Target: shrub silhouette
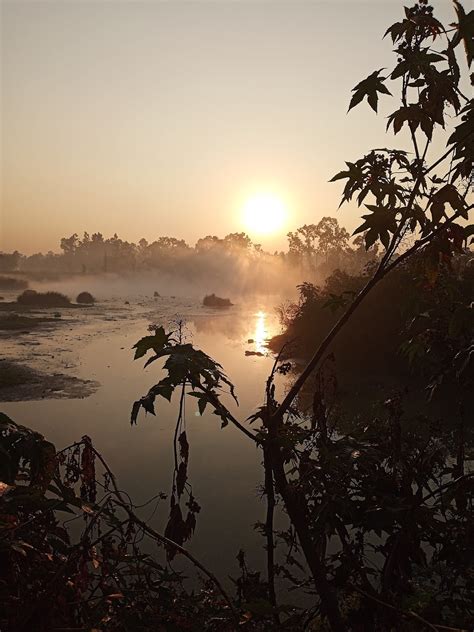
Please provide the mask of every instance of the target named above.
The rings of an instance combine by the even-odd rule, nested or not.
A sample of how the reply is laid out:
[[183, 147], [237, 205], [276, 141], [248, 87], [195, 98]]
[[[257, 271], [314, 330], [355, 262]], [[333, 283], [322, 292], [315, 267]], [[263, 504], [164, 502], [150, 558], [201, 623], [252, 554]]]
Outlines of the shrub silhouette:
[[82, 304], [92, 304], [95, 302], [95, 298], [88, 292], [82, 292], [80, 293], [79, 293], [76, 299], [76, 302]]
[[228, 298], [223, 298], [219, 297], [214, 294], [204, 296], [203, 303], [204, 306], [213, 307], [229, 307], [233, 305]]
[[70, 305], [70, 299], [66, 296], [58, 292], [51, 292], [39, 293], [34, 290], [26, 290], [17, 297], [17, 303], [29, 306], [52, 307], [65, 307]]

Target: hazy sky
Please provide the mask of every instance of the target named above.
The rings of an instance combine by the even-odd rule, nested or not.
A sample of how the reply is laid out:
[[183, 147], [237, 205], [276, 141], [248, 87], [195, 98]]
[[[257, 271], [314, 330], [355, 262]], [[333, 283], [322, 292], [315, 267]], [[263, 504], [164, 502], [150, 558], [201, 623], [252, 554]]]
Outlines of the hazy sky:
[[[199, 236], [243, 231], [241, 207], [252, 192], [270, 192], [283, 198], [290, 212], [287, 230], [337, 213], [341, 223], [353, 230], [357, 220], [356, 208], [346, 206], [337, 212], [341, 185], [326, 183], [334, 173], [367, 150], [393, 141], [384, 140], [385, 121], [363, 104], [346, 116], [351, 87], [374, 70], [394, 64], [390, 40], [381, 40], [384, 30], [403, 15], [403, 2], [387, 0], [322, 2], [217, 0], [213, 2], [149, 1], [2, 1], [1, 47], [2, 199], [0, 249], [25, 251], [57, 250], [60, 237], [83, 232], [117, 233], [126, 240], [153, 239], [161, 235], [178, 236], [193, 244]], [[439, 16], [453, 21], [451, 3], [447, 0], [434, 0]], [[266, 248], [285, 246], [284, 234], [261, 240]], [[396, 107], [388, 98], [381, 112], [386, 115]], [[401, 134], [393, 144], [403, 146]]]

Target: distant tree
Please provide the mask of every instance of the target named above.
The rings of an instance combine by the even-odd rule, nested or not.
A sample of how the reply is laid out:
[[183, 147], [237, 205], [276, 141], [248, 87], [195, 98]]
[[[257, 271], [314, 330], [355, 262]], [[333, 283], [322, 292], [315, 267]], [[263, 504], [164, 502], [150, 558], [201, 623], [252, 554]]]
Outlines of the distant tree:
[[70, 255], [74, 254], [79, 243], [78, 235], [75, 232], [71, 237], [67, 238], [62, 238], [60, 242], [60, 247], [63, 251], [65, 255]]
[[323, 263], [327, 264], [331, 255], [335, 260], [335, 265], [338, 266], [342, 254], [348, 250], [350, 236], [346, 229], [340, 226], [336, 218], [325, 216], [316, 224], [306, 224], [296, 230], [298, 231], [288, 233], [289, 251], [289, 258], [294, 262], [305, 265], [308, 270], [314, 272], [317, 265]]
[[340, 253], [346, 250], [349, 246], [349, 240], [350, 236], [346, 229], [340, 226], [338, 220], [333, 217], [323, 217], [316, 227], [317, 241], [317, 248], [320, 254], [324, 257], [327, 262], [330, 253]]
[[243, 232], [238, 233], [231, 233], [225, 236], [224, 241], [224, 246], [232, 250], [234, 249], [238, 250], [243, 251], [250, 249], [252, 245], [252, 242], [248, 235]]
[[17, 270], [21, 260], [22, 256], [19, 252], [15, 250], [14, 252], [9, 254], [1, 252], [0, 255], [0, 272], [11, 272]]
[[209, 235], [198, 240], [195, 247], [196, 251], [201, 253], [208, 252], [213, 249], [218, 247], [222, 247], [223, 240], [216, 236]]

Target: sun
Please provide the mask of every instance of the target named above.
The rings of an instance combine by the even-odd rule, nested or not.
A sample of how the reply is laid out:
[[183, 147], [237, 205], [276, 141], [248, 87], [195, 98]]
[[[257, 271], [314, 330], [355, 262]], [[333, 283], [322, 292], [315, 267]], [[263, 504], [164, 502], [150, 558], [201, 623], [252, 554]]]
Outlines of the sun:
[[277, 232], [283, 228], [287, 215], [287, 210], [285, 204], [279, 197], [269, 194], [258, 194], [249, 198], [245, 203], [243, 207], [243, 221], [246, 228], [250, 233], [260, 235], [265, 235]]

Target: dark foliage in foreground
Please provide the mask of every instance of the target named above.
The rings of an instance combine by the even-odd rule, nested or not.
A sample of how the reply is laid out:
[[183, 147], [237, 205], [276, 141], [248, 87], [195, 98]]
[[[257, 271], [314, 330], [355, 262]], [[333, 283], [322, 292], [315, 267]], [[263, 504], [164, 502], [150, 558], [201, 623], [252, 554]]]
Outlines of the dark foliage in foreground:
[[[417, 360], [422, 356], [422, 363], [439, 364], [443, 361], [451, 362], [447, 340], [448, 332], [467, 343], [474, 328], [474, 311], [471, 304], [474, 293], [474, 258], [468, 253], [456, 256], [447, 264], [440, 265], [435, 276], [428, 276], [427, 263], [423, 258], [418, 258], [395, 270], [378, 284], [328, 350], [334, 354], [339, 376], [343, 374], [355, 383], [359, 375], [374, 376], [396, 375], [399, 381], [413, 380], [413, 370], [421, 369]], [[351, 276], [338, 270], [328, 278], [323, 286], [306, 283], [299, 285], [299, 302], [283, 304], [279, 309], [280, 320], [286, 331], [270, 341], [270, 348], [276, 352], [286, 343], [285, 354], [303, 358], [318, 346], [337, 321], [341, 313], [370, 278], [370, 268], [363, 276]]]
[[[222, 396], [226, 387], [235, 394], [220, 366], [207, 355], [161, 329], [135, 346], [144, 352], [154, 351], [146, 364], [165, 357], [164, 376], [132, 409], [132, 422], [142, 407], [152, 414], [159, 395], [169, 400], [176, 389], [181, 400], [176, 437], [183, 428], [184, 397], [196, 397], [201, 415], [208, 404], [224, 425], [231, 423], [261, 449], [267, 510], [261, 529], [266, 543], [268, 598], [276, 622], [280, 621], [278, 575], [314, 594], [313, 624], [320, 630], [379, 632], [398, 630], [471, 628], [474, 617], [473, 557], [470, 545], [473, 533], [472, 406], [466, 407], [466, 396], [473, 388], [472, 306], [462, 294], [462, 286], [448, 276], [443, 286], [442, 275], [466, 250], [474, 230], [468, 222], [472, 207], [469, 196], [474, 160], [474, 103], [462, 93], [461, 70], [456, 58], [461, 43], [469, 68], [474, 56], [474, 10], [467, 14], [459, 2], [454, 3], [457, 21], [447, 29], [435, 18], [427, 0], [405, 8], [403, 19], [387, 29], [395, 48], [396, 63], [392, 71], [376, 70], [354, 87], [349, 110], [365, 100], [376, 113], [380, 95], [392, 96], [389, 84], [398, 97], [387, 128], [396, 135], [405, 127], [410, 137], [410, 150], [395, 148], [372, 149], [331, 179], [344, 182], [341, 204], [353, 200], [366, 208], [355, 234], [361, 235], [367, 250], [382, 247], [382, 252], [361, 285], [342, 283], [342, 292], [329, 292], [324, 298], [328, 308], [342, 308], [337, 320], [324, 322], [326, 335], [318, 331], [307, 363], [281, 397], [277, 399], [274, 376], [290, 368], [278, 358], [266, 384], [264, 403], [248, 420], [258, 426], [251, 430], [234, 416]], [[375, 357], [387, 351], [393, 358], [399, 338], [392, 329], [398, 319], [408, 331], [403, 350], [413, 362], [419, 362], [431, 396], [443, 389], [449, 413], [430, 420], [421, 403], [415, 414], [405, 412], [403, 384], [381, 402], [374, 383], [371, 409], [356, 407], [349, 425], [339, 418], [332, 351], [344, 337], [364, 332], [381, 343], [370, 349]], [[384, 286], [408, 283], [403, 277], [408, 261], [421, 261], [425, 283], [437, 292], [422, 313], [417, 305], [408, 321], [392, 316], [398, 305], [384, 302]], [[170, 522], [186, 488], [189, 445], [184, 458], [176, 459]], [[307, 283], [302, 289], [301, 321], [307, 312], [323, 317], [317, 288]], [[354, 370], [367, 368], [367, 346], [345, 338], [354, 352]], [[274, 514], [278, 502], [288, 515], [288, 530], [275, 532]], [[445, 153], [426, 161], [435, 133], [444, 136]], [[299, 405], [303, 391], [311, 385], [312, 404], [304, 414]], [[283, 564], [276, 558], [278, 538], [289, 547]], [[312, 230], [293, 236], [303, 250]], [[381, 302], [389, 321], [386, 333], [379, 312]], [[446, 136], [445, 123], [450, 116], [451, 132]], [[405, 301], [399, 287], [391, 291]]]
[[[367, 248], [383, 246], [383, 253], [362, 287], [330, 297], [329, 307], [342, 307], [342, 314], [314, 351], [308, 363], [278, 402], [274, 377], [289, 373], [289, 365], [278, 357], [266, 384], [262, 406], [247, 420], [239, 421], [229, 407], [235, 388], [218, 362], [183, 339], [182, 330], [166, 332], [162, 326], [135, 344], [135, 359], [149, 355], [146, 366], [160, 359], [160, 380], [132, 407], [131, 422], [136, 424], [141, 408], [154, 415], [156, 402], [178, 395], [179, 407], [174, 443], [175, 470], [167, 512], [169, 517], [164, 536], [154, 531], [136, 515], [133, 504], [118, 487], [111, 471], [86, 436], [58, 459], [53, 446], [3, 417], [2, 450], [2, 563], [3, 616], [21, 630], [81, 627], [109, 630], [152, 630], [303, 629], [340, 632], [382, 632], [448, 629], [455, 632], [472, 628], [474, 619], [473, 532], [474, 517], [473, 438], [472, 415], [464, 396], [474, 388], [472, 332], [467, 327], [473, 314], [452, 277], [443, 285], [444, 266], [453, 265], [472, 234], [472, 227], [458, 221], [469, 217], [468, 187], [474, 160], [474, 106], [462, 93], [456, 50], [462, 42], [469, 67], [473, 58], [474, 12], [466, 13], [459, 2], [454, 2], [458, 22], [446, 31], [425, 0], [405, 9], [405, 17], [387, 30], [396, 48], [397, 63], [388, 77], [376, 70], [354, 88], [350, 109], [365, 99], [376, 112], [380, 94], [390, 95], [387, 80], [401, 82], [400, 100], [388, 121], [395, 134], [407, 125], [413, 150], [374, 149], [332, 178], [345, 181], [342, 203], [355, 198], [368, 209], [358, 230]], [[225, 427], [232, 424], [262, 451], [266, 520], [258, 525], [265, 540], [267, 563], [265, 582], [246, 569], [244, 555], [239, 555], [238, 601], [235, 605], [216, 578], [181, 546], [192, 537], [200, 508], [188, 479], [190, 448], [185, 429], [185, 400], [192, 397], [201, 415], [209, 408]], [[350, 425], [340, 420], [330, 347], [380, 288], [414, 256], [424, 263], [427, 283], [439, 294], [408, 322], [404, 353], [420, 364], [431, 395], [444, 388], [450, 414], [431, 419], [422, 407], [414, 414], [406, 412], [403, 391], [379, 401], [375, 392], [371, 407], [355, 409]], [[138, 541], [145, 534], [165, 548], [168, 564], [177, 554], [187, 557], [212, 581], [215, 591], [192, 610], [196, 597], [184, 594], [166, 564], [161, 565], [139, 550]], [[75, 508], [84, 515], [86, 527], [73, 546], [57, 525], [55, 511]], [[444, 130], [446, 113], [453, 116], [454, 132], [446, 139], [446, 153], [427, 165], [425, 161], [434, 131]], [[281, 585], [309, 594], [312, 607], [301, 613], [281, 604]], [[302, 411], [298, 401], [310, 377], [314, 378], [311, 407]], [[276, 530], [273, 517], [277, 507], [288, 516], [287, 527]], [[30, 464], [28, 492], [22, 489], [22, 458]], [[305, 286], [307, 300], [320, 300], [314, 287]], [[401, 242], [411, 234], [415, 243], [400, 252]], [[106, 471], [102, 477], [95, 472], [96, 459]], [[47, 490], [56, 497], [44, 499]]]
[[[141, 521], [129, 496], [120, 490], [113, 474], [88, 437], [59, 452], [42, 435], [15, 423], [0, 412], [0, 626], [6, 632], [52, 632], [56, 630], [100, 630], [104, 632], [154, 632], [158, 630], [231, 632], [241, 623], [250, 631], [268, 630], [268, 617], [258, 613], [258, 596], [263, 590], [257, 575], [247, 569], [243, 554], [239, 556], [240, 575], [237, 581], [237, 596], [231, 600], [216, 578], [177, 545]], [[177, 553], [186, 556], [197, 566], [201, 578], [200, 587], [191, 592], [184, 587], [184, 575], [172, 569], [167, 560]], [[167, 497], [160, 493], [152, 502], [159, 504]], [[256, 603], [254, 614], [247, 609], [253, 599]], [[300, 626], [288, 625], [287, 629], [296, 632]], [[155, 545], [156, 554], [150, 554], [150, 543]], [[66, 522], [75, 526], [68, 529]]]

